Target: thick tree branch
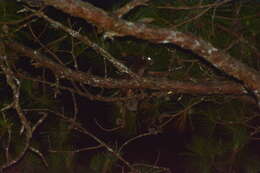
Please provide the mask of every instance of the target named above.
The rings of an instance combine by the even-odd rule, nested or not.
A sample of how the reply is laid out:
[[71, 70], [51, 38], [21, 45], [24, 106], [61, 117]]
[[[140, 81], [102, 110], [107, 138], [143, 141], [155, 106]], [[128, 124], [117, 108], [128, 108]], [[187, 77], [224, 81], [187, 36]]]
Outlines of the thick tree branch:
[[79, 71], [75, 71], [64, 66], [53, 62], [38, 52], [24, 46], [16, 42], [6, 42], [7, 47], [11, 48], [12, 50], [29, 57], [36, 62], [34, 65], [44, 67], [50, 69], [53, 73], [61, 78], [65, 78], [69, 80], [75, 81], [89, 85], [94, 87], [111, 88], [122, 88], [135, 89], [133, 88], [167, 91], [172, 91], [172, 93], [177, 93], [200, 94], [204, 95], [217, 94], [232, 94], [236, 95], [247, 94], [246, 90], [240, 85], [235, 83], [229, 82], [207, 82], [199, 83], [187, 82], [183, 82], [167, 80], [162, 80], [155, 78], [142, 78], [138, 81], [134, 80], [126, 80], [120, 79], [120, 80], [108, 78], [104, 78], [100, 77], [87, 73]]

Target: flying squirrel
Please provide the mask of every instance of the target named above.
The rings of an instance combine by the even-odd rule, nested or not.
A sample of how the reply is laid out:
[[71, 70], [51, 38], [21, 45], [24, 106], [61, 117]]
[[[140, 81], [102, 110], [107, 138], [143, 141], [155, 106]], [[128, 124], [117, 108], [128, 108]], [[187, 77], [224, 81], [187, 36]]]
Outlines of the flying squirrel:
[[[153, 61], [151, 57], [147, 56], [123, 56], [122, 59], [122, 61], [126, 62], [124, 64], [127, 66], [135, 73], [139, 76], [141, 77], [145, 75], [147, 71], [147, 70], [153, 63]], [[137, 111], [138, 109], [138, 100], [134, 99], [133, 99], [126, 101], [126, 108], [130, 111]], [[131, 89], [128, 89], [125, 94], [129, 97], [130, 96], [135, 94], [135, 91]]]
[[125, 61], [125, 65], [129, 67], [132, 71], [141, 77], [144, 76], [144, 75], [147, 70], [153, 63], [153, 61], [151, 57], [149, 56], [123, 56], [122, 59], [124, 63]]

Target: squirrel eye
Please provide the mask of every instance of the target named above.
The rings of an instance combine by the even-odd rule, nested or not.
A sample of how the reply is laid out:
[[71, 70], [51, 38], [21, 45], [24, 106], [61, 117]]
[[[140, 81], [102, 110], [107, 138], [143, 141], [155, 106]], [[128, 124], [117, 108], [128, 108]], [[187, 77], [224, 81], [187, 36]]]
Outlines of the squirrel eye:
[[152, 58], [151, 57], [147, 57], [147, 60], [152, 61]]
[[153, 63], [153, 59], [149, 56], [143, 56], [142, 59], [145, 60], [148, 64], [152, 65]]

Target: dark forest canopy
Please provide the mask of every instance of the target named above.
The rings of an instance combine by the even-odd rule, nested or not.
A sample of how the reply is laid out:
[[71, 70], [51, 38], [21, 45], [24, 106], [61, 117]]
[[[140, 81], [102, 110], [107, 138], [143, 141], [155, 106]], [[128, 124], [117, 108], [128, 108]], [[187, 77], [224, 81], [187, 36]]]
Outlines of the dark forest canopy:
[[260, 127], [260, 53], [259, 49], [260, 33], [260, 2], [256, 0], [223, 0], [219, 1], [207, 0], [87, 0], [0, 0], [0, 136], [0, 172], [54, 172], [79, 173], [83, 172], [98, 173], [162, 173], [166, 172], [241, 173], [258, 173], [260, 169], [259, 131]]

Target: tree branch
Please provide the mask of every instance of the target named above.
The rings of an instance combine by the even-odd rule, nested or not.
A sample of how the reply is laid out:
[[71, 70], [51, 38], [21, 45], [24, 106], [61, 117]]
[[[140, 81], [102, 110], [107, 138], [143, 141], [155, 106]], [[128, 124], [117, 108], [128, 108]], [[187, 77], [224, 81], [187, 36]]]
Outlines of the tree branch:
[[41, 66], [50, 69], [56, 75], [61, 78], [66, 78], [66, 79], [86, 84], [94, 87], [109, 88], [123, 88], [132, 89], [136, 88], [141, 89], [147, 89], [165, 91], [173, 91], [170, 93], [175, 94], [182, 93], [207, 95], [214, 94], [228, 94], [241, 95], [248, 94], [244, 87], [238, 84], [231, 82], [203, 82], [199, 83], [174, 81], [170, 80], [153, 78], [145, 78], [143, 77], [138, 80], [120, 79], [104, 78], [96, 76], [91, 74], [73, 70], [62, 65], [53, 62], [40, 53], [22, 45], [17, 42], [11, 41], [13, 42], [6, 42], [6, 46], [15, 51], [30, 58], [35, 61], [34, 65], [38, 67]]

